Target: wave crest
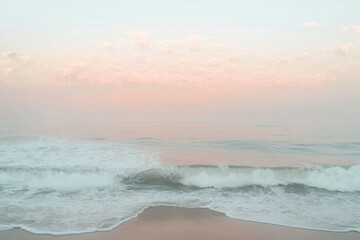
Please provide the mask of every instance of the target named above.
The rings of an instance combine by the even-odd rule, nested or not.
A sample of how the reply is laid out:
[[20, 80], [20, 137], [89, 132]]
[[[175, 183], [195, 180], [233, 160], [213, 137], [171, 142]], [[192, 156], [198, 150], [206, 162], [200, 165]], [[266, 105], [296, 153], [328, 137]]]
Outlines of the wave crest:
[[186, 186], [190, 186], [204, 188], [235, 188], [255, 185], [267, 187], [272, 186], [297, 184], [334, 191], [340, 191], [351, 192], [360, 191], [360, 165], [355, 165], [350, 167], [338, 166], [303, 168], [255, 168], [247, 167], [209, 166], [189, 166], [166, 168], [150, 169], [136, 174], [127, 179], [132, 182], [157, 185], [181, 184]]

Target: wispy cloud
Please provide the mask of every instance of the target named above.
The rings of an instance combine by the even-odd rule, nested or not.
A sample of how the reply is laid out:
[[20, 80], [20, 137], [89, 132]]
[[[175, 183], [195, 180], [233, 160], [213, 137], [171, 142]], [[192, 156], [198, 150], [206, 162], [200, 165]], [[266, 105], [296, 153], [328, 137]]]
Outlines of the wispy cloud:
[[183, 44], [182, 43], [181, 41], [177, 40], [164, 40], [166, 41], [161, 41], [159, 45], [159, 50], [164, 53], [173, 53], [181, 48]]
[[7, 68], [3, 71], [3, 75], [6, 77], [10, 76], [15, 70], [13, 67], [9, 67]]
[[199, 50], [203, 48], [205, 46], [206, 42], [205, 38], [201, 36], [195, 35], [191, 35], [186, 38], [186, 42], [187, 46], [190, 50]]
[[346, 26], [342, 26], [341, 28], [341, 31], [344, 32], [355, 32], [360, 33], [360, 24], [356, 25]]
[[[116, 41], [109, 41], [102, 44], [104, 48], [115, 53], [110, 55], [100, 52], [95, 59], [91, 53], [74, 58], [66, 55], [44, 59], [35, 56], [35, 60], [28, 63], [30, 56], [13, 51], [4, 52], [0, 58], [0, 73], [4, 79], [8, 78], [15, 82], [52, 86], [84, 86], [113, 85], [127, 87], [127, 84], [144, 85], [156, 84], [169, 86], [184, 86], [202, 88], [211, 88], [215, 89], [219, 86], [225, 86], [229, 89], [245, 86], [275, 86], [305, 84], [310, 85], [312, 80], [317, 83], [336, 78], [341, 72], [314, 71], [318, 69], [327, 69], [330, 60], [339, 65], [342, 69], [346, 69], [346, 62], [335, 56], [342, 56], [353, 61], [359, 45], [355, 42], [350, 42], [337, 46], [329, 46], [327, 51], [317, 50], [301, 51], [290, 54], [271, 54], [263, 52], [224, 43], [222, 39], [193, 35], [170, 40], [164, 40], [151, 37], [150, 33], [134, 31], [126, 34], [136, 47], [127, 48], [120, 44], [122, 40]], [[141, 51], [151, 47], [151, 51]], [[113, 51], [121, 48], [121, 51]]]
[[113, 51], [121, 49], [121, 46], [119, 44], [111, 42], [106, 42], [102, 44], [104, 45], [103, 46], [106, 51]]
[[145, 49], [149, 48], [151, 44], [151, 36], [150, 34], [146, 32], [136, 31], [131, 31], [133, 32], [129, 32], [128, 34], [131, 40], [134, 44], [140, 48]]
[[3, 53], [3, 55], [5, 59], [5, 61], [12, 62], [21, 62], [25, 63], [27, 62], [32, 58], [29, 55], [21, 54], [17, 52], [14, 52], [11, 51]]
[[360, 33], [360, 25], [353, 25], [352, 28], [358, 33]]
[[216, 58], [212, 58], [206, 61], [207, 65], [211, 66], [212, 67], [217, 67], [221, 65], [222, 61], [221, 59]]
[[344, 56], [348, 57], [349, 56], [356, 51], [358, 46], [354, 43], [351, 42], [343, 44], [339, 46], [338, 46], [337, 50], [338, 54], [342, 55], [340, 56]]

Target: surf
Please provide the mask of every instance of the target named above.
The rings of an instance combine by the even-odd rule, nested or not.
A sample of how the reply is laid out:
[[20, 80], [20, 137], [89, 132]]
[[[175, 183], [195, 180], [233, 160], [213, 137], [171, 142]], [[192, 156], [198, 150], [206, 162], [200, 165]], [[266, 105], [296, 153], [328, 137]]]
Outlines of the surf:
[[[148, 143], [144, 146], [138, 143], [105, 139], [71, 139], [58, 137], [4, 138], [0, 146], [0, 230], [20, 227], [35, 233], [47, 233], [55, 235], [109, 230], [136, 216], [148, 207], [161, 206], [173, 206], [191, 208], [206, 208], [221, 212], [232, 218], [311, 229], [319, 229], [331, 231], [358, 231], [360, 224], [360, 165], [315, 165], [284, 167], [259, 167], [224, 165], [179, 165], [165, 166], [160, 156], [162, 148], [157, 151], [150, 149]], [[177, 146], [190, 145], [185, 141], [176, 141]]]

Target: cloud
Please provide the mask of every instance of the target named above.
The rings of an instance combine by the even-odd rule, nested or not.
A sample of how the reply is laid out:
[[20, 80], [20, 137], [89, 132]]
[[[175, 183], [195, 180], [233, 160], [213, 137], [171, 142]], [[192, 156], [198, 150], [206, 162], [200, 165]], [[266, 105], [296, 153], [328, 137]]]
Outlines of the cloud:
[[20, 61], [24, 63], [25, 63], [31, 60], [31, 57], [28, 55], [21, 55], [20, 57]]
[[341, 31], [344, 32], [355, 32], [360, 33], [360, 25], [354, 25], [350, 26], [345, 26], [341, 27]]
[[147, 57], [141, 54], [133, 54], [129, 56], [129, 62], [127, 63], [132, 63], [130, 62], [137, 64], [141, 64], [142, 67], [144, 63], [145, 64], [152, 63], [153, 59], [149, 57]]
[[[22, 84], [52, 86], [81, 86], [114, 85], [126, 88], [130, 86], [151, 85], [150, 87], [157, 87], [153, 84], [173, 87], [182, 86], [192, 86], [217, 89], [218, 86], [223, 86], [229, 89], [235, 87], [252, 85], [257, 86], [274, 86], [304, 84], [327, 81], [330, 77], [323, 75], [315, 75], [314, 71], [328, 66], [328, 62], [334, 61], [334, 64], [346, 65], [348, 63], [336, 56], [352, 56], [356, 54], [360, 45], [356, 42], [352, 43], [346, 43], [337, 47], [332, 46], [330, 50], [324, 50], [327, 54], [320, 55], [312, 50], [308, 53], [304, 52], [282, 56], [275, 54], [267, 54], [258, 50], [241, 48], [237, 45], [231, 46], [218, 39], [213, 40], [211, 36], [190, 35], [178, 39], [154, 41], [148, 32], [128, 32], [125, 37], [129, 38], [128, 46], [134, 44], [133, 48], [127, 51], [126, 46], [119, 42], [108, 42], [102, 43], [107, 50], [114, 50], [121, 46], [124, 51], [119, 55], [100, 54], [95, 58], [91, 56], [59, 56], [44, 58], [33, 56], [36, 60], [27, 64], [22, 63], [30, 60], [30, 56], [15, 52], [6, 52], [0, 55], [0, 61], [9, 62], [1, 66], [0, 75], [5, 79]], [[342, 72], [333, 72], [334, 77], [342, 75], [346, 69]], [[139, 49], [150, 47], [154, 47], [149, 51], [140, 51]], [[195, 54], [191, 51], [202, 50]], [[268, 71], [261, 71], [264, 67]], [[162, 52], [173, 54], [166, 55]], [[307, 75], [302, 76], [302, 72]]]
[[13, 67], [10, 67], [6, 68], [3, 72], [4, 76], [7, 77], [11, 75], [15, 70]]
[[233, 51], [234, 49], [234, 47], [230, 45], [217, 42], [215, 43], [213, 43], [212, 46], [216, 51], [222, 52], [226, 52]]
[[181, 44], [182, 45], [180, 41], [176, 40], [165, 40], [167, 41], [162, 41], [159, 46], [159, 50], [164, 53], [172, 53], [180, 48]]
[[52, 74], [55, 78], [50, 81], [48, 79], [48, 83], [53, 85], [68, 86], [108, 86], [112, 85], [117, 86], [121, 86], [124, 81], [132, 82], [136, 82], [138, 78], [138, 74], [128, 70], [124, 70], [118, 67], [113, 65], [101, 66], [88, 65], [84, 63], [80, 62], [71, 64], [61, 67], [54, 68]]
[[110, 51], [118, 50], [120, 48], [119, 44], [114, 43], [110, 42], [105, 42], [103, 45], [105, 50]]
[[57, 68], [55, 71], [55, 76], [60, 80], [72, 80], [76, 78], [81, 72], [85, 70], [86, 66], [87, 65], [81, 64], [70, 64], [69, 66]]
[[[3, 58], [0, 58], [0, 66], [3, 70], [2, 69], [2, 74], [0, 71], [0, 75], [2, 75], [7, 78], [11, 77], [17, 80], [20, 80], [18, 79], [22, 77], [20, 76], [29, 73], [27, 72], [29, 65], [25, 65], [25, 63], [29, 62], [32, 58], [28, 55], [21, 54], [13, 51], [7, 51], [9, 52], [5, 52], [2, 54]], [[12, 84], [14, 83], [12, 80]]]
[[360, 25], [353, 25], [352, 28], [358, 33], [360, 33]]
[[206, 42], [204, 37], [193, 35], [189, 36], [188, 36], [185, 41], [187, 46], [190, 50], [198, 50], [202, 49], [205, 45], [205, 41]]
[[307, 23], [303, 23], [303, 28], [308, 29], [317, 29], [321, 27], [321, 24], [317, 22], [305, 22]]
[[337, 49], [338, 54], [344, 56], [348, 56], [354, 52], [357, 48], [357, 45], [353, 43], [349, 42], [350, 43], [347, 43], [340, 45]]
[[3, 56], [7, 59], [8, 59], [16, 61], [20, 59], [20, 55], [18, 53], [14, 52], [7, 52], [3, 53]]
[[298, 61], [304, 60], [308, 58], [309, 57], [309, 53], [305, 52], [301, 52], [301, 53], [296, 54], [293, 59], [293, 60]]
[[221, 60], [216, 58], [212, 58], [212, 59], [207, 60], [206, 64], [207, 62], [207, 66], [208, 65], [212, 67], [219, 67], [222, 62]]
[[25, 63], [32, 59], [31, 58], [29, 55], [25, 55], [17, 53], [18, 52], [12, 52], [11, 51], [3, 53], [3, 55], [5, 59], [5, 60], [9, 65], [12, 62], [18, 62]]
[[148, 33], [147, 32], [133, 31], [134, 32], [129, 32], [128, 34], [132, 42], [137, 46], [143, 49], [146, 49], [150, 47], [151, 43], [151, 35]]
[[229, 60], [233, 62], [238, 62], [242, 60], [240, 59], [242, 59], [240, 55], [236, 53], [231, 54], [228, 58]]

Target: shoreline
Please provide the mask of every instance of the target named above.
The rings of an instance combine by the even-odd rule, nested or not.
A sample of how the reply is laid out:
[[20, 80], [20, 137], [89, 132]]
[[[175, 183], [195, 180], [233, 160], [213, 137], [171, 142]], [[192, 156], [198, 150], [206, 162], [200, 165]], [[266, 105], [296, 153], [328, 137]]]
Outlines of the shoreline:
[[0, 239], [5, 240], [83, 240], [102, 239], [106, 240], [121, 239], [148, 239], [152, 240], [167, 239], [205, 239], [209, 240], [222, 239], [245, 239], [250, 240], [281, 239], [304, 240], [311, 239], [330, 240], [334, 239], [354, 240], [360, 238], [360, 233], [355, 231], [345, 232], [335, 232], [323, 230], [316, 230], [290, 227], [267, 223], [235, 219], [228, 217], [223, 213], [203, 208], [164, 207], [151, 207], [146, 209], [136, 217], [126, 221], [113, 229], [108, 231], [103, 231], [65, 235], [35, 234], [18, 228], [2, 231], [0, 233]]

